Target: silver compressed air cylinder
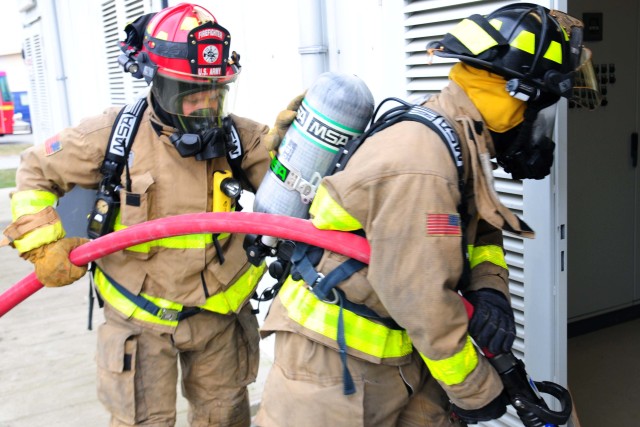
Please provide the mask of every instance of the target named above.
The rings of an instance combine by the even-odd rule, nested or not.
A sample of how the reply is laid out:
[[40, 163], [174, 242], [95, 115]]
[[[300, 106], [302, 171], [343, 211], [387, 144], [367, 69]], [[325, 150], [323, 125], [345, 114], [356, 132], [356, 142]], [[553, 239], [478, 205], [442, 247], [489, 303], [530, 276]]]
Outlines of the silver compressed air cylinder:
[[363, 133], [373, 114], [374, 108], [374, 98], [366, 84], [355, 75], [333, 72], [327, 72], [320, 75], [307, 92], [298, 111], [297, 117], [287, 131], [255, 196], [254, 211], [303, 218], [308, 218], [309, 207], [322, 178], [332, 170], [337, 153], [349, 140]]

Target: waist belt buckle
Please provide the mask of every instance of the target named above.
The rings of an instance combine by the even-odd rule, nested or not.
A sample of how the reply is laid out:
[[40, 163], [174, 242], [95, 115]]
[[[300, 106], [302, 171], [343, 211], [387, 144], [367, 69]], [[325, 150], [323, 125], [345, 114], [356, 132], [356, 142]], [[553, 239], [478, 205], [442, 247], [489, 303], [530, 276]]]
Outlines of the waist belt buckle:
[[324, 279], [325, 275], [322, 273], [318, 272], [318, 277], [312, 285], [308, 285], [308, 289], [317, 297], [323, 302], [330, 304], [336, 304], [340, 302], [338, 291], [334, 288], [330, 288], [330, 294], [322, 298], [315, 292], [314, 288]]
[[317, 277], [313, 283], [308, 283], [307, 286], [308, 290], [314, 293], [315, 294], [314, 290], [315, 286], [319, 284], [325, 276], [323, 273], [317, 272]]
[[179, 316], [180, 312], [179, 310], [163, 308], [160, 308], [160, 309], [157, 315], [161, 320], [170, 321], [177, 321]]

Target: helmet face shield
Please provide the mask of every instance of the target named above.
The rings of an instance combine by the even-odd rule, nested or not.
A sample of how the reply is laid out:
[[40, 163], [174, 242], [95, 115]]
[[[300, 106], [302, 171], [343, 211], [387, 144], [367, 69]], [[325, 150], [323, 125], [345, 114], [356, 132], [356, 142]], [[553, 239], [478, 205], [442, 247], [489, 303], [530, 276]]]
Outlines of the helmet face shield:
[[571, 101], [585, 108], [594, 109], [600, 105], [601, 101], [601, 95], [599, 86], [591, 60], [591, 51], [583, 47], [581, 51], [580, 62], [575, 72], [574, 83], [570, 100]]
[[234, 75], [233, 81], [215, 78], [205, 78], [193, 79], [191, 75], [184, 76], [185, 80], [181, 79], [179, 73], [173, 72], [166, 76], [161, 68], [153, 79], [152, 93], [160, 108], [173, 117], [181, 131], [188, 133], [196, 133], [212, 127], [222, 127], [222, 121], [232, 110], [235, 98], [238, 73]]

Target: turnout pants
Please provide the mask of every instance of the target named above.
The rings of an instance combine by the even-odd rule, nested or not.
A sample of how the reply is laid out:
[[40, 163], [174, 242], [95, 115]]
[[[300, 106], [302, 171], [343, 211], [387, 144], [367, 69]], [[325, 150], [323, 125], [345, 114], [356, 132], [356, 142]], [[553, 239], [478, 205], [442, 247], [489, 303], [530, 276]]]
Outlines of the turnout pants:
[[225, 315], [204, 311], [181, 321], [173, 333], [163, 333], [125, 319], [117, 312], [106, 304], [105, 309], [106, 322], [99, 327], [97, 356], [98, 374], [98, 397], [111, 415], [111, 427], [140, 426], [170, 427], [176, 424], [176, 395], [179, 362], [182, 376], [182, 393], [189, 403], [189, 422], [192, 427], [217, 426], [246, 427], [250, 425], [250, 412], [247, 385], [256, 380], [259, 357], [258, 323], [247, 304], [238, 315]]
[[256, 422], [259, 427], [372, 427], [450, 427], [461, 426], [459, 422], [450, 420], [449, 401], [444, 391], [432, 377], [418, 353], [414, 351], [412, 362], [403, 366], [378, 365], [348, 356], [347, 365], [355, 383], [356, 393], [348, 396], [343, 395], [343, 369], [338, 352], [295, 333], [278, 331], [276, 335], [274, 364], [268, 376]]

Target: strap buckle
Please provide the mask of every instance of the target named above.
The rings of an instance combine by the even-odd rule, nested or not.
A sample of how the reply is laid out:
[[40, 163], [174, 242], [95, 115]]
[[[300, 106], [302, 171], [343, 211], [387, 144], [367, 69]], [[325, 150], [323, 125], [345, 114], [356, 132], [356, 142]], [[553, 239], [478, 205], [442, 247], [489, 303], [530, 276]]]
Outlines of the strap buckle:
[[323, 280], [325, 276], [324, 274], [320, 272], [316, 272], [317, 276], [316, 280], [312, 283], [307, 285], [307, 288], [311, 291], [313, 292], [315, 287]]
[[157, 315], [161, 320], [170, 321], [178, 321], [178, 319], [180, 312], [179, 310], [164, 308], [160, 308]]
[[324, 297], [322, 299], [314, 289], [325, 277], [324, 273], [317, 272], [318, 277], [312, 285], [308, 285], [308, 289], [322, 301], [328, 304], [338, 304], [340, 300], [340, 296], [335, 288], [330, 288], [330, 294]]

